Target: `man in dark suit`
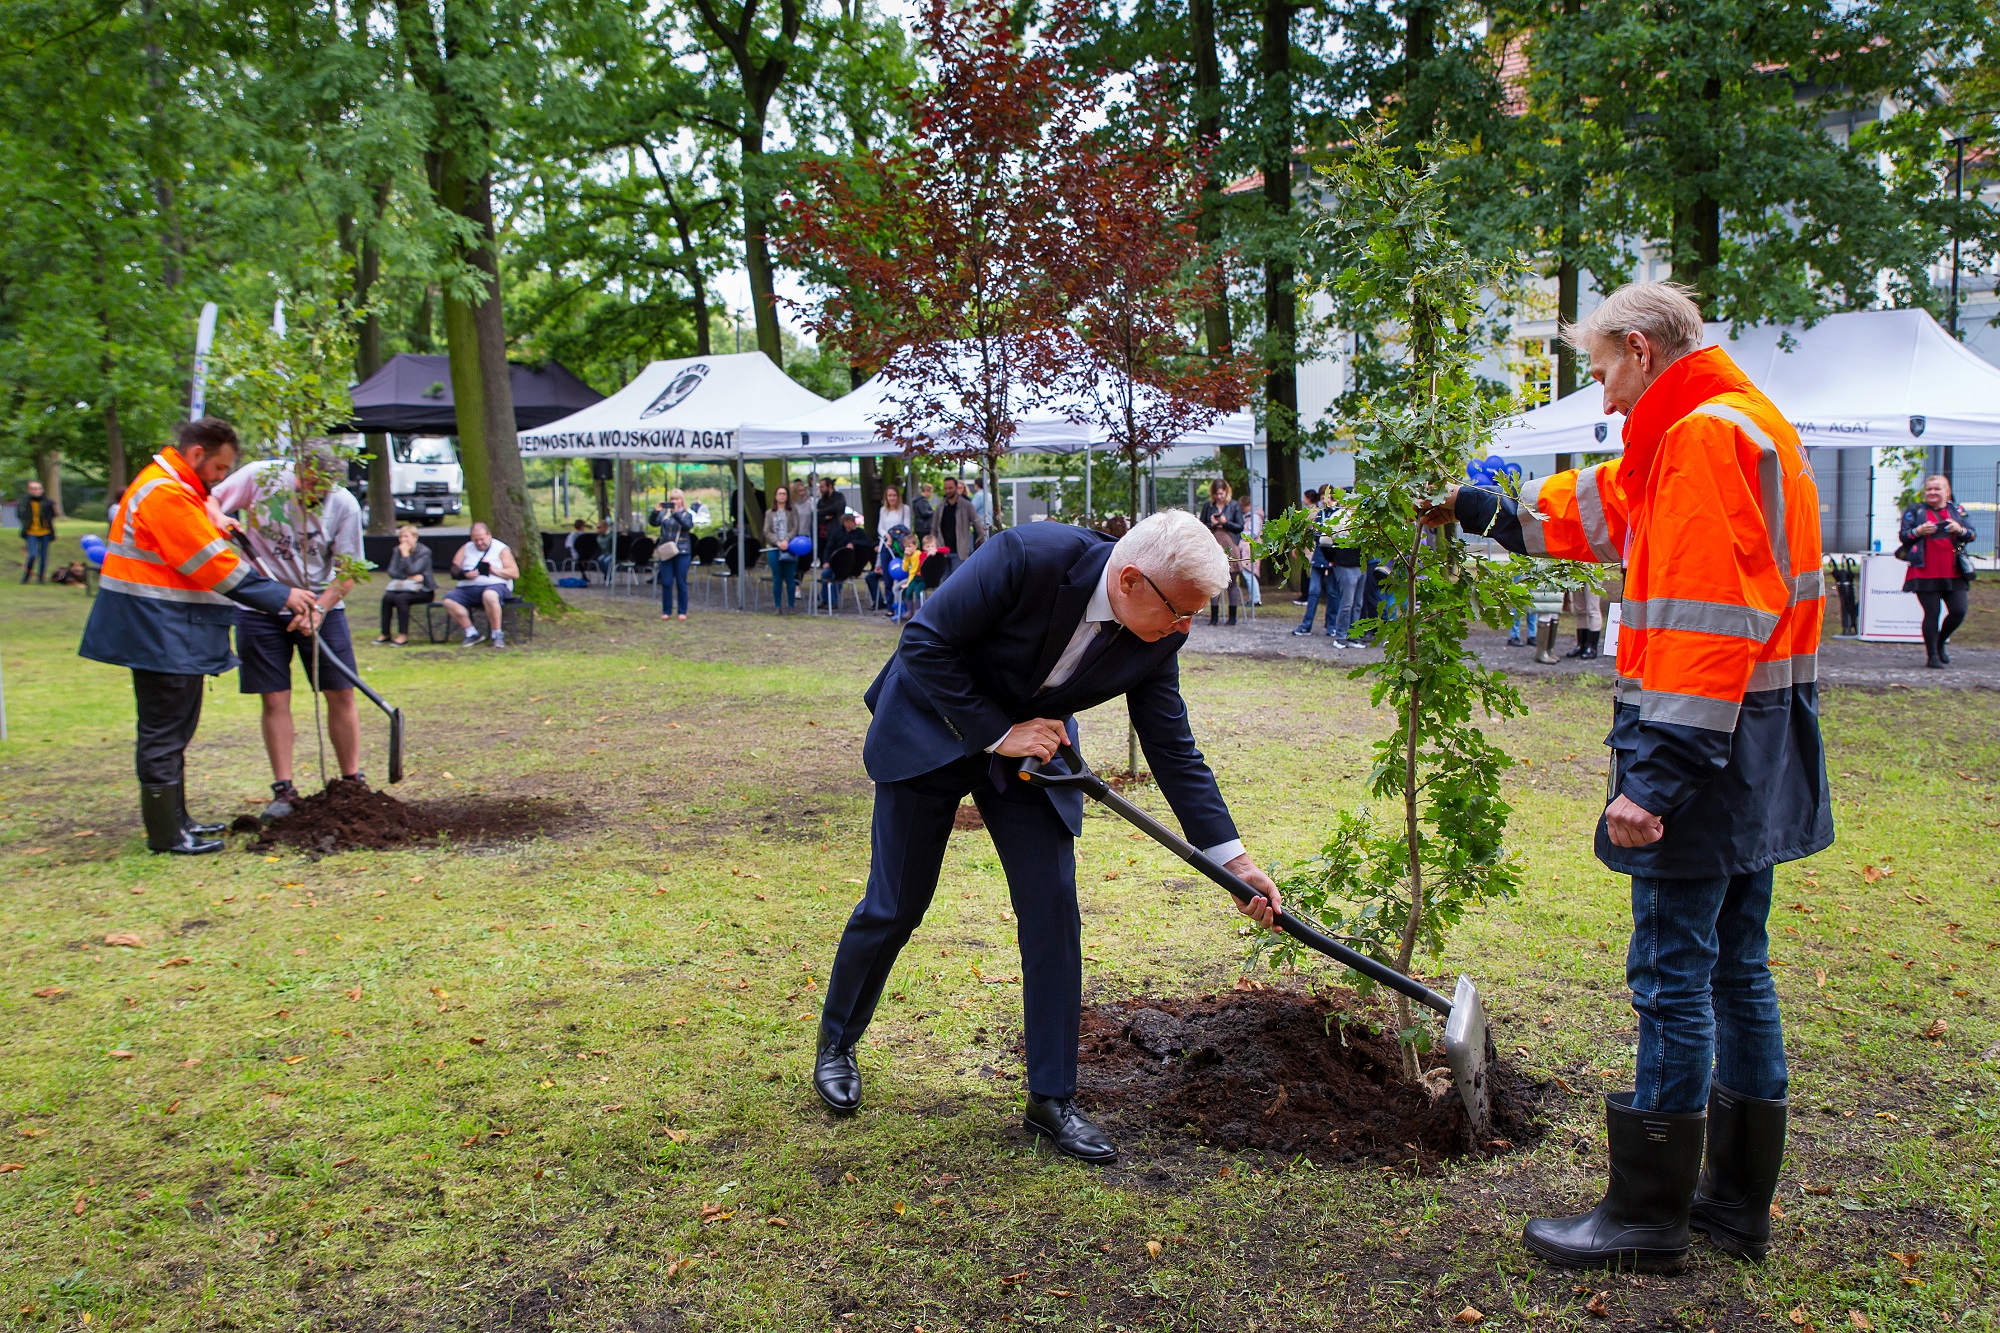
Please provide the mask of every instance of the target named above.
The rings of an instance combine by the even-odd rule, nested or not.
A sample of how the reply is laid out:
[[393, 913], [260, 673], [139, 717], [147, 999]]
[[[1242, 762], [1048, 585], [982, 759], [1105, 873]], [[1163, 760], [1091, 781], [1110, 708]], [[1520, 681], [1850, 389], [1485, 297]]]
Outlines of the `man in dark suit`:
[[826, 990], [814, 1084], [831, 1110], [851, 1113], [862, 1098], [854, 1047], [869, 1023], [896, 958], [930, 904], [958, 805], [972, 794], [1006, 870], [1022, 955], [1030, 1130], [1051, 1138], [1059, 1150], [1088, 1161], [1109, 1162], [1117, 1150], [1074, 1106], [1081, 999], [1081, 956], [1073, 842], [1082, 827], [1083, 794], [1032, 787], [1016, 778], [1021, 759], [1050, 760], [1077, 733], [1072, 715], [1122, 695], [1154, 776], [1190, 840], [1262, 892], [1243, 912], [1268, 928], [1279, 905], [1276, 887], [1250, 860], [1193, 736], [1178, 685], [1177, 654], [1191, 620], [1228, 582], [1227, 559], [1205, 528], [1188, 512], [1169, 511], [1144, 520], [1121, 539], [1052, 522], [1005, 530], [984, 544], [925, 602], [864, 698], [873, 715], [863, 761], [876, 786], [870, 878], [842, 936]]

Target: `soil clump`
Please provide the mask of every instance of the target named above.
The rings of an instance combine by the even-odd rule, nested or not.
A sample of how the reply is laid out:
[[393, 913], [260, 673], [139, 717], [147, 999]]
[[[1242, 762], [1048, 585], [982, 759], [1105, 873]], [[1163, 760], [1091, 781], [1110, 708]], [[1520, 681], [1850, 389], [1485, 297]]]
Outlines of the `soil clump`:
[[342, 781], [294, 801], [291, 813], [265, 824], [245, 815], [233, 823], [231, 831], [256, 833], [244, 849], [258, 853], [284, 845], [317, 856], [356, 850], [390, 850], [442, 839], [468, 843], [492, 843], [530, 836], [562, 826], [574, 817], [573, 808], [558, 802], [530, 799], [502, 800], [476, 799], [403, 802], [385, 792]]
[[1085, 1007], [1081, 1021], [1079, 1097], [1108, 1128], [1160, 1139], [1198, 1142], [1220, 1148], [1306, 1156], [1318, 1164], [1379, 1162], [1426, 1169], [1448, 1158], [1525, 1149], [1546, 1129], [1534, 1116], [1545, 1090], [1495, 1063], [1487, 1069], [1494, 1124], [1487, 1140], [1473, 1143], [1467, 1117], [1439, 1051], [1421, 1056], [1422, 1075], [1415, 1081], [1405, 1077], [1391, 1011], [1377, 1002], [1361, 1003], [1351, 990], [1309, 995], [1265, 987], [1194, 998], [1139, 998]]

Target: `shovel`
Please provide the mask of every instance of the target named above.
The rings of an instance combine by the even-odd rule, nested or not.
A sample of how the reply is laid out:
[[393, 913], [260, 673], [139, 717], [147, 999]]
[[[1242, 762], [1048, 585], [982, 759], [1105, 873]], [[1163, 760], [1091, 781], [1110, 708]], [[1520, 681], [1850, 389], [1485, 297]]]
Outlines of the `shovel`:
[[[1275, 926], [1308, 947], [1440, 1014], [1445, 1018], [1445, 1053], [1455, 1086], [1465, 1106], [1476, 1143], [1490, 1135], [1491, 1109], [1486, 1074], [1492, 1051], [1485, 1005], [1470, 977], [1460, 976], [1451, 1000], [1390, 967], [1348, 947], [1290, 910], [1278, 914]], [[1037, 787], [1076, 789], [1105, 805], [1245, 904], [1260, 895], [1245, 882], [1219, 865], [1118, 792], [1088, 768], [1073, 746], [1066, 744], [1058, 751], [1069, 772], [1051, 772], [1035, 759], [1024, 760], [1019, 777]]]

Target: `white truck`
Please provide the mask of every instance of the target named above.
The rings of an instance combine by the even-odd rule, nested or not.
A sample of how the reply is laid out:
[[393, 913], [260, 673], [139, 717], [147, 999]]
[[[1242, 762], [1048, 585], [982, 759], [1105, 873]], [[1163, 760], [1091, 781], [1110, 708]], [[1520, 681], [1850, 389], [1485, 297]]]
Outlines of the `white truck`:
[[[397, 521], [412, 521], [425, 526], [437, 524], [461, 512], [463, 505], [463, 471], [455, 451], [455, 437], [428, 435], [390, 435], [391, 483]], [[359, 497], [366, 502], [366, 468], [364, 459], [355, 469]], [[346, 442], [359, 452], [364, 443], [361, 436], [350, 436]]]

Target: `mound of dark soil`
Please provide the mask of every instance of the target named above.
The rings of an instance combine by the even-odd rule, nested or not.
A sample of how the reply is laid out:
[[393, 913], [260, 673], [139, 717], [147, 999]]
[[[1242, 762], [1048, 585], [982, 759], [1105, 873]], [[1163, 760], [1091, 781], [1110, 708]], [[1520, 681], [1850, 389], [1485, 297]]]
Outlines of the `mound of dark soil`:
[[240, 818], [236, 826], [248, 823], [258, 835], [245, 849], [264, 852], [280, 845], [295, 848], [314, 856], [356, 850], [389, 850], [441, 839], [471, 843], [504, 841], [536, 834], [567, 822], [575, 812], [565, 804], [541, 800], [448, 800], [405, 803], [384, 792], [340, 782], [295, 801], [291, 813], [267, 824]]
[[1471, 1152], [1502, 1152], [1526, 1146], [1543, 1133], [1531, 1114], [1542, 1092], [1501, 1066], [1488, 1066], [1495, 1127], [1487, 1142], [1473, 1144], [1466, 1113], [1437, 1052], [1422, 1057], [1426, 1078], [1412, 1082], [1403, 1072], [1391, 1011], [1375, 1003], [1360, 1005], [1350, 991], [1311, 996], [1274, 989], [1251, 989], [1191, 999], [1140, 998], [1084, 1008], [1078, 1090], [1088, 1106], [1110, 1126], [1163, 1138], [1190, 1138], [1219, 1148], [1306, 1155], [1317, 1163], [1385, 1162], [1422, 1168]]

